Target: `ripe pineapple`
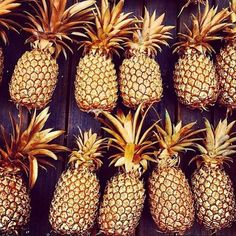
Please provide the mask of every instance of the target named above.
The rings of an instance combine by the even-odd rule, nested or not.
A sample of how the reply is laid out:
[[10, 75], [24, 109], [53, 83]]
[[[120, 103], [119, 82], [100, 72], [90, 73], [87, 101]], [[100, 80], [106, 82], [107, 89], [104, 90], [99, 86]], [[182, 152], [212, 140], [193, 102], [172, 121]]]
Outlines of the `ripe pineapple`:
[[151, 16], [146, 8], [143, 20], [142, 18], [141, 24], [137, 24], [133, 33], [133, 39], [128, 41], [126, 45], [129, 57], [124, 60], [120, 68], [120, 77], [119, 79], [121, 95], [123, 99], [123, 104], [129, 107], [135, 108], [142, 103], [145, 105], [149, 105], [160, 100], [162, 96], [163, 89], [162, 84], [161, 73], [159, 64], [155, 61], [154, 56], [156, 56], [158, 50], [161, 50], [161, 45], [168, 45], [166, 40], [170, 39], [170, 30], [175, 27], [169, 26], [165, 26], [162, 24], [164, 19], [164, 14], [157, 18], [156, 19], [156, 14], [155, 10]]
[[206, 133], [203, 145], [196, 144], [201, 154], [195, 158], [198, 162], [198, 168], [194, 173], [191, 180], [192, 186], [192, 190], [194, 195], [196, 212], [199, 222], [205, 226], [207, 230], [217, 231], [226, 227], [230, 227], [233, 221], [235, 221], [236, 211], [236, 207], [234, 191], [232, 181], [223, 168], [223, 162], [232, 160], [229, 156], [236, 153], [235, 145], [231, 145], [236, 139], [230, 132], [235, 123], [235, 121], [228, 124], [227, 119], [224, 120], [219, 122], [215, 130], [213, 128], [208, 120], [205, 121]]
[[33, 6], [34, 14], [27, 12], [27, 19], [29, 23], [24, 29], [24, 30], [32, 35], [25, 41], [31, 43], [32, 51], [26, 51], [18, 61], [11, 79], [9, 89], [11, 98], [14, 103], [25, 106], [29, 109], [35, 108], [40, 109], [46, 106], [50, 102], [57, 83], [58, 71], [58, 66], [56, 59], [61, 51], [62, 51], [66, 57], [66, 49], [72, 51], [67, 42], [73, 41], [72, 36], [73, 35], [85, 36], [83, 34], [78, 32], [78, 28], [81, 29], [85, 23], [92, 19], [91, 10], [92, 10], [91, 6], [96, 2], [93, 0], [88, 0], [78, 3], [77, 3], [66, 9], [67, 0], [52, 0], [48, 1], [44, 0], [33, 0]]
[[64, 235], [87, 235], [93, 226], [96, 218], [99, 203], [100, 189], [99, 180], [94, 172], [101, 167], [102, 163], [99, 158], [102, 156], [102, 150], [105, 146], [105, 139], [98, 138], [97, 134], [89, 130], [88, 132], [80, 133], [77, 139], [78, 150], [73, 151], [69, 160], [70, 166], [62, 175], [56, 187], [50, 210], [49, 219], [53, 229], [55, 232]]
[[127, 34], [129, 34], [131, 29], [130, 25], [133, 20], [132, 18], [128, 18], [131, 13], [123, 13], [122, 11], [125, 0], [121, 0], [110, 9], [108, 0], [101, 0], [101, 8], [96, 7], [96, 12], [94, 13], [95, 21], [95, 26], [86, 28], [89, 39], [83, 42], [85, 56], [80, 61], [77, 68], [75, 83], [75, 95], [76, 101], [81, 110], [88, 112], [92, 111], [95, 112], [100, 112], [101, 110], [110, 111], [116, 106], [118, 95], [117, 96], [118, 90], [117, 77], [114, 63], [112, 61], [112, 54], [114, 53], [118, 54], [118, 49], [121, 49], [121, 43], [125, 41]]
[[[46, 158], [47, 157], [57, 160], [57, 156], [53, 152], [68, 150], [63, 146], [55, 144], [49, 144], [49, 142], [60, 136], [64, 132], [60, 130], [56, 131], [52, 131], [52, 129], [43, 129], [44, 126], [49, 116], [48, 109], [46, 107], [40, 114], [36, 116], [36, 112], [34, 112], [29, 125], [24, 131], [22, 125], [23, 117], [21, 112], [18, 124], [11, 116], [12, 128], [12, 132], [9, 136], [2, 126], [2, 135], [5, 146], [5, 148], [0, 148], [0, 186], [1, 190], [0, 197], [0, 234], [4, 233], [8, 235], [15, 232], [15, 233], [28, 223], [31, 211], [29, 190], [34, 186], [38, 176], [38, 166], [43, 166], [51, 165]], [[25, 182], [25, 178], [29, 178], [29, 185], [27, 186]]]
[[142, 174], [147, 168], [148, 161], [154, 161], [150, 156], [153, 152], [148, 150], [153, 146], [153, 142], [148, 140], [148, 136], [153, 127], [148, 128], [142, 135], [141, 132], [147, 112], [144, 115], [140, 121], [139, 120], [141, 104], [133, 116], [130, 111], [125, 117], [123, 112], [119, 111], [116, 116], [111, 115], [107, 112], [102, 112], [109, 121], [103, 121], [107, 127], [103, 129], [113, 137], [110, 140], [109, 145], [116, 148], [119, 152], [111, 156], [112, 161], [111, 164], [113, 164], [117, 167], [121, 167], [120, 171], [108, 181], [100, 208], [98, 221], [100, 226], [101, 232], [106, 235], [119, 236], [133, 235], [140, 219], [144, 203], [145, 195], [145, 191], [143, 181], [140, 179]]
[[181, 55], [175, 67], [174, 76], [174, 84], [176, 93], [180, 102], [191, 108], [205, 109], [216, 102], [219, 92], [219, 79], [210, 56], [208, 54], [214, 51], [208, 42], [223, 38], [216, 33], [228, 26], [228, 23], [225, 22], [230, 13], [226, 8], [217, 13], [217, 8], [212, 7], [211, 10], [207, 1], [203, 12], [199, 12], [197, 16], [193, 15], [192, 18], [192, 31], [186, 26], [187, 34], [179, 33], [180, 42], [176, 43], [175, 53], [176, 51]]
[[[0, 37], [4, 44], [6, 44], [8, 43], [8, 39], [6, 31], [10, 29], [11, 30], [17, 31], [16, 28], [16, 26], [20, 26], [15, 21], [11, 19], [11, 15], [13, 15], [12, 11], [19, 7], [20, 5], [19, 1], [13, 0], [3, 0], [1, 1], [0, 2]], [[4, 56], [2, 47], [0, 47], [0, 83], [2, 80], [4, 64]]]
[[229, 35], [226, 37], [226, 43], [225, 45], [217, 56], [217, 71], [220, 78], [220, 90], [219, 103], [226, 107], [227, 107], [228, 111], [232, 111], [231, 110], [236, 108], [236, 75], [235, 71], [236, 63], [236, 48], [235, 44], [236, 40], [235, 41], [236, 35], [236, 1], [232, 0], [232, 6], [231, 4], [232, 9], [231, 20], [233, 24], [232, 26], [226, 29], [226, 33]]
[[192, 136], [202, 131], [193, 131], [194, 122], [186, 125], [182, 127], [182, 122], [180, 121], [175, 127], [172, 123], [168, 113], [166, 110], [165, 121], [165, 126], [156, 125], [156, 129], [155, 136], [160, 146], [160, 149], [157, 155], [158, 166], [156, 166], [149, 179], [148, 189], [149, 195], [149, 201], [151, 214], [154, 221], [160, 230], [165, 233], [176, 233], [183, 235], [186, 230], [190, 229], [194, 221], [194, 205], [192, 193], [188, 182], [183, 172], [179, 167], [180, 160], [179, 153], [188, 150], [192, 150], [190, 148], [197, 139]]

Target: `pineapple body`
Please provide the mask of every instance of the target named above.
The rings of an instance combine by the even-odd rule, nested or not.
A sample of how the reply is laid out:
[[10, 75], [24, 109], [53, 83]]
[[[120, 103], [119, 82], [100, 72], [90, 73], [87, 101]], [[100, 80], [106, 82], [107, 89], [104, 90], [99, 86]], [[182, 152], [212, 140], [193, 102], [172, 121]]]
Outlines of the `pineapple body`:
[[191, 180], [193, 193], [194, 195], [196, 212], [199, 222], [203, 224], [208, 230], [220, 230], [226, 227], [229, 227], [235, 219], [235, 208], [236, 210], [234, 191], [231, 180], [224, 170], [218, 166], [213, 166], [203, 165], [202, 167], [195, 171], [193, 175]]
[[81, 110], [86, 111], [91, 111], [100, 110], [111, 111], [116, 105], [117, 100], [118, 96], [118, 86], [116, 72], [114, 64], [111, 58], [102, 54], [98, 52], [94, 53], [90, 52], [81, 59], [77, 68], [76, 78], [75, 83], [75, 95], [76, 101]]
[[219, 86], [218, 77], [216, 70], [210, 57], [194, 49], [188, 48], [184, 53], [179, 59], [175, 66], [174, 77], [174, 85], [176, 93], [181, 103], [192, 108], [206, 109], [205, 108], [210, 105], [214, 105], [217, 99], [218, 95]]
[[121, 173], [114, 176], [108, 183], [106, 187], [101, 206], [99, 212], [99, 216], [98, 220], [100, 227], [101, 231], [106, 235], [119, 236], [126, 236], [131, 235], [135, 233], [135, 229], [139, 222], [144, 203], [145, 196], [145, 192], [143, 182], [133, 173]]
[[192, 193], [190, 187], [186, 178], [183, 172], [179, 168], [175, 167], [165, 167], [161, 168], [155, 168], [151, 175], [149, 179], [149, 183], [148, 187], [149, 193], [149, 201], [151, 214], [154, 221], [158, 227], [162, 232], [169, 233], [177, 233], [181, 235], [193, 225], [194, 219], [194, 205]]
[[219, 76], [220, 80], [220, 91], [219, 102], [230, 109], [235, 109], [236, 107], [236, 70], [235, 72], [236, 64], [236, 48], [235, 44], [236, 40], [229, 42], [225, 47], [220, 50], [220, 52], [217, 57], [217, 69]]
[[51, 99], [57, 83], [58, 70], [58, 66], [56, 61], [48, 50], [33, 49], [33, 50], [25, 52], [22, 56], [18, 61], [15, 67], [13, 75], [11, 80], [9, 89], [11, 98], [14, 103], [25, 106], [29, 109], [35, 108], [40, 109], [44, 107], [49, 103]]
[[0, 190], [1, 188], [0, 197], [0, 233], [10, 234], [16, 232], [28, 223], [30, 216], [31, 207], [30, 206], [30, 198], [28, 193], [27, 188], [20, 174], [14, 174], [6, 172], [7, 171], [0, 170]]
[[52, 226], [53, 230], [57, 233], [64, 235], [87, 235], [93, 226], [96, 218], [98, 208], [99, 200], [99, 191], [100, 187], [99, 182], [95, 174], [86, 168], [74, 168], [71, 167], [63, 173], [57, 185], [51, 205], [49, 217], [49, 220]]
[[121, 95], [123, 100], [123, 104], [131, 108], [136, 108], [139, 104], [144, 103], [144, 105], [148, 105], [154, 102], [160, 101], [163, 91], [161, 75], [159, 64], [152, 58], [151, 58], [144, 53], [136, 53], [129, 58], [125, 59], [122, 64], [120, 68], [120, 81], [119, 79]]
[[0, 47], [0, 84], [2, 82], [3, 76], [4, 62], [4, 56], [2, 47]]

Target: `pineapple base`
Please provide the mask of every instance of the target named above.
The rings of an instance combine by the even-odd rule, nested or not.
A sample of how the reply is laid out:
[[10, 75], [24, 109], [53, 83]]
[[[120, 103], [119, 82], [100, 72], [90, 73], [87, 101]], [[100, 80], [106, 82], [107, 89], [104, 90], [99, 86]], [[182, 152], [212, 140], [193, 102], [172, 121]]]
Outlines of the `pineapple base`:
[[115, 236], [124, 236], [133, 235], [137, 226], [139, 222], [144, 204], [145, 194], [144, 186], [142, 181], [133, 173], [120, 173], [111, 178], [106, 187], [99, 213], [98, 223], [99, 223], [101, 231], [106, 235]]
[[0, 190], [1, 188], [0, 197], [0, 233], [11, 234], [16, 232], [24, 227], [29, 221], [31, 209], [30, 204], [30, 198], [25, 184], [22, 178], [19, 174], [14, 174], [8, 173], [0, 169]]
[[63, 173], [58, 183], [57, 184], [53, 199], [51, 204], [49, 216], [49, 220], [52, 226], [53, 230], [57, 233], [64, 235], [79, 235], [83, 236], [88, 235], [94, 224], [96, 218], [99, 202], [99, 188], [100, 190], [99, 182], [95, 174], [91, 172], [87, 169], [80, 169], [71, 167]]
[[26, 107], [29, 109], [42, 109], [50, 102], [57, 83], [58, 71], [58, 66], [56, 61], [51, 55], [48, 51], [33, 49], [33, 50], [25, 52], [22, 56], [18, 61], [15, 67], [14, 72], [12, 78], [10, 82], [9, 89], [11, 100], [15, 103]]
[[118, 86], [116, 72], [114, 64], [109, 56], [107, 57], [99, 53], [89, 53], [81, 59], [77, 68], [75, 83], [75, 97], [77, 104], [82, 111], [90, 112], [91, 111], [98, 111], [102, 110], [107, 111], [112, 111], [116, 105], [118, 97]]
[[235, 220], [236, 214], [236, 208], [234, 192], [232, 182], [229, 177], [223, 169], [218, 166], [213, 167], [204, 165], [199, 169], [195, 171], [193, 175], [191, 180], [192, 186], [192, 190], [194, 195], [196, 212], [198, 219], [199, 223], [203, 224], [207, 230], [212, 230], [217, 231], [230, 226]]
[[149, 194], [149, 202], [151, 214], [153, 219], [157, 226], [162, 232], [167, 233], [177, 233], [182, 236], [188, 229], [190, 229], [194, 222], [194, 205], [192, 193], [190, 187], [186, 178], [183, 172], [179, 168], [171, 167], [165, 167], [161, 168], [155, 168], [150, 177], [148, 186]]
[[159, 64], [153, 59], [142, 53], [137, 53], [137, 55], [134, 55], [129, 58], [124, 60], [120, 68], [120, 76], [119, 80], [121, 95], [124, 105], [131, 108], [135, 108], [142, 103], [147, 106], [155, 102], [159, 102], [162, 96], [163, 90], [161, 75]]

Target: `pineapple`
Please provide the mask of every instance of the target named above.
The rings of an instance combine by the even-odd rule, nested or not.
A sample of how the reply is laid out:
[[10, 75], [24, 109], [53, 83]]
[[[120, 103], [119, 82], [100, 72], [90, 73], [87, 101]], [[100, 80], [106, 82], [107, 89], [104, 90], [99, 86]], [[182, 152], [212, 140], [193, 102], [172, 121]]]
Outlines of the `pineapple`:
[[236, 75], [235, 71], [236, 65], [236, 48], [235, 44], [236, 40], [236, 1], [232, 0], [232, 6], [231, 4], [232, 10], [231, 19], [233, 28], [232, 26], [226, 29], [227, 36], [226, 39], [226, 45], [222, 48], [220, 52], [217, 56], [217, 71], [220, 78], [220, 90], [219, 103], [226, 107], [227, 107], [228, 111], [232, 111], [231, 110], [236, 108]]
[[210, 9], [208, 1], [207, 1], [203, 12], [199, 12], [198, 16], [192, 15], [192, 31], [186, 26], [187, 34], [179, 33], [180, 42], [176, 43], [175, 53], [179, 51], [180, 57], [175, 67], [174, 76], [174, 85], [176, 93], [180, 102], [193, 109], [207, 109], [208, 106], [215, 104], [219, 93], [219, 79], [213, 62], [208, 54], [214, 51], [208, 42], [223, 38], [216, 33], [229, 25], [225, 20], [229, 17], [230, 13], [226, 8], [217, 13], [217, 7], [213, 7]]
[[191, 178], [192, 190], [194, 195], [196, 212], [199, 222], [204, 225], [207, 229], [215, 232], [231, 225], [235, 221], [236, 205], [233, 184], [230, 178], [223, 168], [223, 163], [226, 161], [231, 161], [229, 156], [236, 153], [235, 145], [231, 145], [236, 139], [230, 132], [236, 122], [234, 121], [228, 124], [227, 119], [219, 122], [215, 130], [207, 119], [205, 122], [206, 133], [203, 145], [196, 144], [201, 154], [201, 155], [194, 157], [197, 159], [198, 167]]
[[165, 126], [156, 125], [155, 137], [160, 145], [160, 149], [157, 155], [158, 164], [154, 169], [149, 179], [148, 187], [149, 197], [149, 202], [151, 214], [154, 221], [160, 230], [165, 233], [176, 233], [182, 235], [184, 234], [186, 230], [190, 229], [194, 222], [194, 207], [193, 196], [188, 182], [183, 172], [179, 167], [180, 161], [179, 153], [188, 150], [198, 138], [194, 138], [192, 137], [202, 130], [194, 131], [192, 129], [195, 123], [195, 122], [182, 126], [181, 120], [175, 127], [172, 123], [168, 113], [166, 110], [165, 119]]
[[[29, 190], [33, 187], [37, 179], [38, 173], [38, 166], [44, 167], [48, 165], [51, 165], [46, 158], [47, 157], [57, 160], [57, 157], [54, 152], [61, 151], [67, 151], [66, 147], [56, 144], [50, 144], [48, 143], [63, 134], [64, 132], [60, 130], [56, 131], [52, 131], [52, 129], [43, 129], [46, 122], [49, 116], [48, 109], [47, 107], [40, 114], [36, 116], [36, 112], [33, 113], [30, 123], [27, 128], [23, 131], [23, 116], [21, 112], [18, 124], [11, 116], [12, 128], [12, 133], [8, 135], [3, 126], [1, 129], [5, 148], [0, 148], [0, 186], [1, 190], [0, 197], [0, 233], [10, 234], [15, 233], [28, 223], [31, 211]], [[28, 186], [25, 181], [25, 178], [29, 179]]]
[[98, 221], [102, 233], [106, 235], [121, 236], [131, 235], [135, 233], [135, 230], [139, 222], [144, 204], [145, 194], [144, 184], [140, 177], [147, 168], [148, 161], [155, 161], [151, 158], [153, 142], [148, 140], [148, 136], [153, 127], [148, 128], [145, 132], [141, 133], [144, 121], [147, 114], [147, 110], [146, 112], [141, 120], [139, 120], [141, 104], [133, 116], [130, 111], [126, 116], [123, 112], [119, 111], [116, 116], [111, 115], [107, 112], [102, 112], [109, 121], [103, 121], [107, 127], [103, 129], [112, 136], [110, 139], [109, 145], [116, 148], [119, 151], [111, 157], [112, 161], [111, 164], [113, 164], [117, 167], [121, 167], [120, 171], [108, 181], [100, 208]]
[[[11, 30], [17, 31], [15, 27], [20, 26], [15, 21], [11, 19], [11, 15], [13, 15], [12, 11], [16, 9], [16, 8], [20, 6], [20, 1], [12, 0], [4, 0], [0, 1], [0, 37], [2, 41], [6, 44], [8, 43], [8, 39], [6, 31], [10, 29]], [[0, 47], [0, 83], [2, 80], [4, 65], [4, 56], [2, 47]]]
[[78, 150], [73, 151], [70, 157], [69, 162], [70, 166], [62, 175], [56, 187], [50, 210], [49, 219], [53, 229], [55, 232], [64, 235], [87, 235], [93, 226], [96, 218], [98, 208], [100, 187], [98, 178], [94, 172], [103, 165], [99, 158], [102, 156], [102, 150], [105, 146], [105, 139], [98, 138], [97, 134], [89, 130], [88, 132], [80, 133], [77, 139]]
[[186, 3], [185, 4], [182, 8], [179, 14], [180, 15], [183, 11], [183, 10], [189, 6], [191, 4], [205, 4], [206, 2], [206, 0], [185, 0]]
[[165, 26], [162, 24], [165, 14], [164, 14], [157, 18], [155, 10], [151, 16], [146, 8], [145, 9], [144, 17], [141, 21], [141, 24], [137, 24], [134, 32], [133, 33], [133, 39], [128, 41], [126, 45], [129, 57], [124, 60], [120, 68], [120, 77], [119, 79], [121, 95], [123, 99], [123, 104], [131, 108], [135, 108], [142, 103], [148, 105], [161, 100], [163, 90], [160, 67], [159, 64], [155, 61], [154, 56], [156, 56], [158, 50], [161, 50], [160, 45], [168, 45], [166, 40], [171, 38], [169, 31], [175, 27], [169, 26]]
[[101, 8], [96, 7], [96, 13], [94, 13], [95, 21], [95, 26], [86, 28], [89, 39], [83, 42], [85, 56], [80, 61], [77, 68], [75, 83], [75, 98], [78, 105], [82, 111], [99, 113], [101, 111], [111, 111], [116, 105], [118, 94], [118, 87], [116, 71], [114, 63], [112, 61], [112, 54], [118, 54], [118, 49], [121, 49], [121, 43], [126, 40], [126, 36], [130, 33], [132, 18], [128, 18], [130, 13], [124, 14], [122, 11], [125, 0], [121, 0], [110, 10], [108, 0], [101, 0]]
[[25, 41], [31, 43], [32, 51], [26, 51], [18, 61], [10, 82], [9, 89], [11, 100], [15, 103], [26, 107], [29, 109], [35, 108], [40, 109], [44, 107], [50, 102], [57, 83], [58, 71], [58, 65], [56, 60], [61, 50], [66, 57], [66, 49], [71, 50], [67, 43], [73, 41], [72, 35], [85, 36], [83, 33], [77, 31], [85, 26], [83, 25], [93, 18], [91, 12], [92, 8], [91, 6], [96, 2], [93, 0], [88, 0], [78, 3], [77, 3], [66, 9], [67, 0], [52, 0], [48, 1], [44, 0], [32, 0], [33, 3], [32, 7], [35, 12], [32, 14], [26, 11], [26, 16], [29, 24], [23, 29], [32, 35]]

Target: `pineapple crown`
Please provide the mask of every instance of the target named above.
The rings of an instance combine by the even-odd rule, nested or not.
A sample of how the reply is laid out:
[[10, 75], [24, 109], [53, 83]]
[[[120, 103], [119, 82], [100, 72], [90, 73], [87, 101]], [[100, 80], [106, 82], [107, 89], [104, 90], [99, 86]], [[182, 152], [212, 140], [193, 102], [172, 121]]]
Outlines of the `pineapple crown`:
[[133, 18], [128, 18], [132, 13], [123, 13], [122, 11], [124, 4], [124, 0], [120, 0], [117, 4], [114, 3], [112, 10], [110, 8], [108, 0], [101, 0], [101, 8], [96, 7], [96, 12], [94, 12], [95, 22], [95, 26], [89, 26], [85, 29], [90, 39], [83, 41], [81, 47], [84, 46], [84, 52], [90, 51], [94, 53], [99, 52], [106, 55], [111, 55], [114, 53], [119, 56], [118, 49], [123, 49], [121, 44], [127, 40], [127, 35], [131, 34]]
[[187, 31], [186, 33], [179, 33], [178, 36], [181, 42], [176, 43], [174, 52], [178, 52], [185, 51], [187, 47], [193, 48], [200, 52], [204, 52], [206, 51], [210, 52], [214, 52], [213, 47], [208, 43], [215, 40], [218, 40], [224, 38], [216, 33], [224, 29], [230, 25], [227, 21], [231, 13], [228, 9], [223, 9], [219, 12], [217, 12], [218, 7], [212, 7], [211, 9], [207, 0], [203, 11], [201, 11], [199, 6], [198, 15], [192, 15], [192, 30], [185, 24], [184, 25]]
[[202, 129], [194, 131], [193, 127], [196, 123], [195, 121], [184, 126], [182, 125], [182, 121], [179, 121], [177, 125], [173, 125], [169, 114], [166, 109], [165, 116], [165, 124], [163, 125], [155, 124], [156, 132], [155, 130], [154, 135], [157, 140], [159, 144], [160, 149], [157, 156], [159, 167], [170, 166], [178, 166], [180, 161], [179, 156], [179, 152], [185, 152], [189, 150], [194, 150], [189, 147], [193, 147], [195, 142], [202, 139], [199, 138], [192, 137], [203, 131]]
[[228, 124], [227, 118], [222, 121], [220, 120], [218, 124], [214, 130], [214, 127], [210, 124], [209, 120], [205, 119], [205, 137], [202, 145], [200, 144], [195, 144], [195, 145], [198, 149], [200, 151], [201, 155], [197, 156], [191, 160], [197, 160], [200, 165], [203, 161], [203, 163], [210, 164], [221, 164], [226, 161], [231, 161], [230, 155], [231, 157], [231, 155], [236, 153], [236, 145], [232, 145], [232, 143], [236, 141], [235, 133], [231, 133], [231, 131], [236, 121], [234, 121]]
[[0, 167], [4, 169], [4, 170], [13, 171], [17, 170], [25, 172], [29, 179], [29, 187], [32, 188], [37, 180], [38, 174], [38, 167], [52, 166], [48, 160], [44, 157], [48, 157], [57, 160], [55, 152], [62, 151], [67, 151], [69, 149], [61, 145], [55, 144], [48, 144], [50, 142], [64, 133], [64, 131], [60, 130], [54, 131], [53, 132], [51, 128], [47, 129], [43, 129], [47, 120], [49, 116], [49, 108], [45, 108], [41, 113], [36, 116], [36, 110], [33, 114], [30, 122], [28, 126], [24, 131], [23, 126], [23, 114], [21, 109], [20, 111], [18, 124], [10, 114], [10, 118], [12, 126], [12, 132], [9, 136], [2, 125], [1, 129], [3, 140], [4, 140], [5, 148], [0, 148]]
[[55, 47], [55, 55], [58, 56], [61, 51], [62, 51], [66, 58], [66, 49], [72, 52], [72, 48], [68, 45], [68, 41], [69, 42], [77, 41], [71, 36], [78, 36], [87, 37], [82, 33], [80, 32], [86, 24], [90, 24], [90, 22], [93, 18], [92, 11], [93, 10], [92, 6], [95, 2], [95, 0], [87, 0], [74, 4], [66, 9], [67, 0], [31, 0], [32, 2], [31, 6], [36, 14], [26, 12], [28, 21], [27, 26], [23, 29], [32, 35], [25, 41], [28, 42], [33, 43], [33, 47], [37, 47], [43, 50], [53, 47]]
[[182, 7], [180, 12], [179, 15], [180, 16], [184, 9], [188, 7], [191, 3], [195, 3], [196, 5], [196, 3], [205, 4], [206, 2], [206, 0], [186, 0], [186, 4]]
[[69, 163], [76, 162], [74, 163], [78, 166], [86, 166], [95, 168], [96, 170], [100, 168], [103, 162], [99, 159], [103, 156], [102, 148], [103, 150], [106, 146], [107, 148], [106, 139], [103, 139], [96, 134], [98, 133], [92, 133], [92, 132], [91, 128], [89, 131], [83, 133], [80, 128], [79, 130], [79, 134], [76, 138], [76, 143], [78, 147], [77, 149], [72, 152], [70, 156]]
[[174, 28], [174, 26], [167, 26], [163, 25], [163, 21], [165, 16], [165, 14], [163, 14], [157, 18], [156, 16], [156, 12], [155, 10], [151, 16], [150, 14], [146, 7], [145, 8], [144, 18], [141, 18], [140, 23], [135, 24], [135, 29], [133, 33], [133, 39], [125, 43], [125, 46], [131, 49], [131, 50], [140, 51], [149, 55], [156, 55], [158, 50], [161, 51], [161, 45], [164, 45], [169, 46], [167, 42], [167, 40], [172, 38], [170, 32], [168, 32]]
[[113, 137], [109, 138], [108, 146], [117, 149], [117, 153], [109, 157], [112, 159], [111, 164], [113, 164], [117, 167], [123, 167], [126, 172], [133, 172], [137, 171], [141, 173], [145, 172], [148, 167], [148, 161], [156, 161], [150, 156], [154, 153], [149, 151], [155, 147], [152, 146], [156, 143], [148, 139], [149, 135], [155, 124], [146, 129], [146, 131], [142, 133], [143, 123], [144, 125], [145, 118], [149, 109], [148, 108], [140, 120], [140, 115], [142, 105], [141, 103], [133, 116], [130, 110], [126, 116], [121, 110], [118, 110], [117, 114], [113, 115], [107, 112], [101, 112], [106, 117], [108, 121], [100, 119], [100, 120], [106, 127], [102, 128]]
[[13, 14], [13, 12], [12, 11], [19, 7], [22, 4], [18, 3], [21, 1], [11, 0], [4, 0], [0, 1], [0, 36], [4, 43], [6, 44], [8, 43], [8, 39], [6, 31], [10, 29], [11, 30], [18, 32], [16, 28], [17, 26], [18, 28], [19, 24], [13, 20], [12, 21], [11, 17]]

